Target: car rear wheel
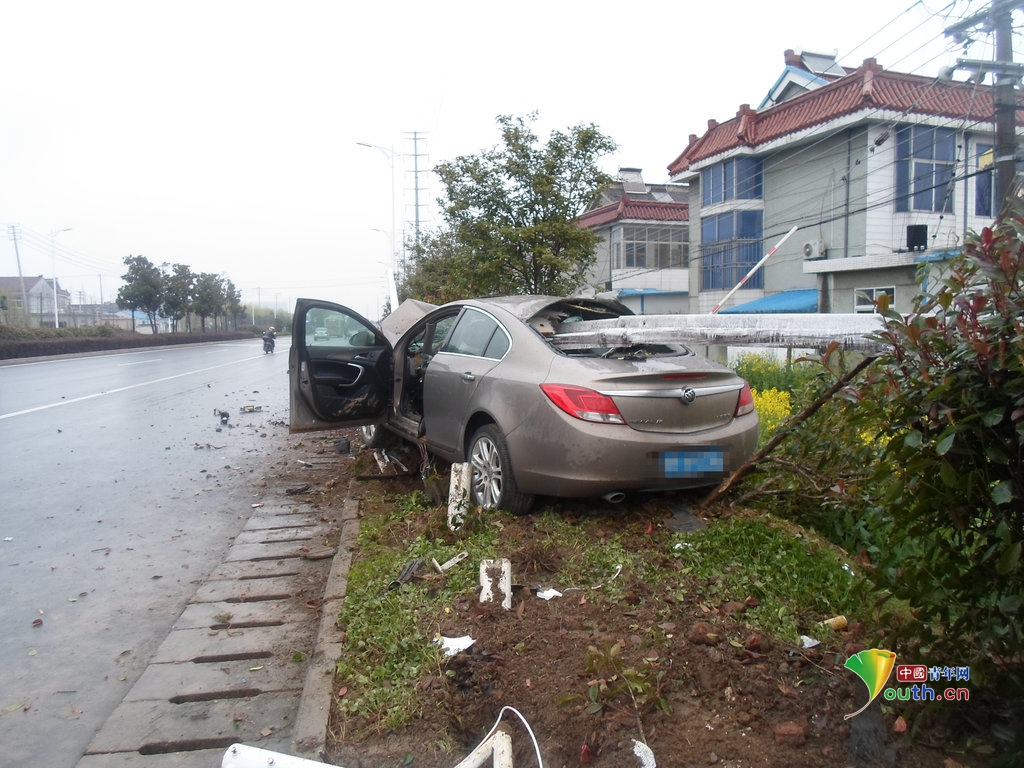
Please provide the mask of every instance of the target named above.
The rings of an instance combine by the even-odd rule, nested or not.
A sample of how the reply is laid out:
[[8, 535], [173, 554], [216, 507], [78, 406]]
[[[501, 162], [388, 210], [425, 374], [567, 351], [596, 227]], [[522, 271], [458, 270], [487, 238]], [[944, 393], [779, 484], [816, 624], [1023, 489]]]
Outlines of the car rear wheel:
[[469, 459], [471, 466], [471, 481], [470, 494], [472, 502], [476, 505], [486, 509], [502, 509], [516, 515], [521, 515], [529, 512], [535, 497], [519, 492], [514, 478], [507, 444], [498, 427], [489, 424], [478, 429], [471, 438], [469, 449]]

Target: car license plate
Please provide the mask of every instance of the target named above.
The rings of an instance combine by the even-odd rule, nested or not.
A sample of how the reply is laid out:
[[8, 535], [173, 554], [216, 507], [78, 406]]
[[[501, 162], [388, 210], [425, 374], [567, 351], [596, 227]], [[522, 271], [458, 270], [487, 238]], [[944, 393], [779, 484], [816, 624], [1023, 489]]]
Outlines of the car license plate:
[[660, 454], [660, 462], [662, 475], [669, 478], [690, 477], [698, 477], [708, 474], [716, 474], [724, 472], [724, 455], [722, 449], [717, 447], [708, 447], [679, 451], [667, 452]]

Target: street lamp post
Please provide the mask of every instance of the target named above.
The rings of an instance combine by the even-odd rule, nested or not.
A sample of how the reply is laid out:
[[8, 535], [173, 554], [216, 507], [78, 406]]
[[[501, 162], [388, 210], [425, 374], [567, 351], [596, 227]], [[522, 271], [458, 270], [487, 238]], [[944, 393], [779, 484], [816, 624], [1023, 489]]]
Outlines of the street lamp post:
[[59, 330], [59, 319], [58, 302], [57, 281], [55, 259], [55, 243], [57, 235], [71, 230], [71, 227], [51, 231], [49, 234], [50, 241], [51, 261], [52, 270], [53, 304], [54, 328]]
[[382, 153], [388, 158], [389, 162], [391, 178], [391, 256], [393, 269], [398, 266], [396, 264], [398, 252], [396, 246], [396, 211], [395, 200], [396, 196], [395, 179], [395, 159], [398, 154], [393, 148], [388, 148], [375, 144], [364, 142], [355, 142], [360, 146], [376, 149]]

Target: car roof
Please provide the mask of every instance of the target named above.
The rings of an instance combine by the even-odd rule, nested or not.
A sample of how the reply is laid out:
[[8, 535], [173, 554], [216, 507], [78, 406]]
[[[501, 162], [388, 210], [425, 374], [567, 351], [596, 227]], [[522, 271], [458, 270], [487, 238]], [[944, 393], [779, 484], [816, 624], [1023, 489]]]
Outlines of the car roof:
[[380, 329], [392, 345], [410, 328], [424, 316], [437, 309], [471, 306], [486, 309], [500, 309], [525, 323], [547, 309], [557, 307], [562, 311], [575, 308], [585, 311], [604, 313], [614, 316], [634, 314], [629, 308], [615, 300], [578, 297], [561, 297], [549, 295], [506, 295], [456, 300], [440, 306], [412, 299], [404, 300], [397, 309], [379, 322]]
[[489, 297], [453, 302], [452, 305], [474, 305], [484, 307], [497, 307], [523, 321], [527, 321], [543, 311], [557, 306], [562, 310], [576, 308], [586, 311], [608, 312], [614, 315], [633, 314], [626, 306], [614, 300], [579, 297], [562, 297], [547, 295], [514, 295]]

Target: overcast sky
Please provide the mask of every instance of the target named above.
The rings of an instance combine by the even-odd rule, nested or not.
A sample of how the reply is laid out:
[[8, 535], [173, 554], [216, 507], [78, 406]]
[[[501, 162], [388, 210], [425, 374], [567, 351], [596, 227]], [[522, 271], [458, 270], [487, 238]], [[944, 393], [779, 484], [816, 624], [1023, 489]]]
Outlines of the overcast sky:
[[689, 1], [519, 0], [510, 4], [455, 0], [284, 1], [243, 0], [0, 0], [0, 275], [18, 274], [10, 225], [16, 224], [22, 273], [57, 277], [76, 302], [114, 299], [127, 255], [143, 255], [155, 264], [187, 263], [193, 271], [223, 274], [243, 290], [243, 302], [284, 309], [301, 296], [333, 299], [374, 318], [385, 296], [384, 265], [390, 262], [391, 244], [412, 231], [417, 153], [421, 227], [437, 227], [438, 181], [429, 171], [437, 163], [491, 148], [500, 141], [495, 116], [538, 114], [538, 135], [591, 122], [620, 145], [603, 168], [641, 167], [648, 182], [666, 182], [666, 167], [711, 120], [729, 120], [744, 102], [757, 106], [783, 70], [785, 49], [835, 53], [846, 67], [874, 56], [885, 69], [933, 75], [960, 56], [991, 58], [991, 41], [983, 37], [966, 53], [942, 34], [946, 25], [985, 6], [978, 0], [871, 0]]

